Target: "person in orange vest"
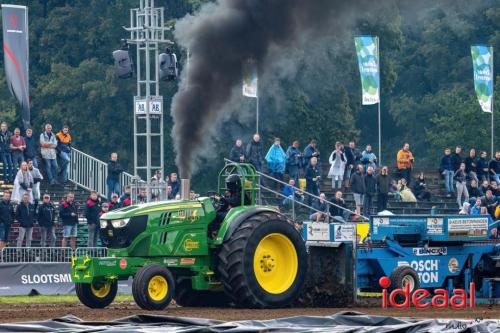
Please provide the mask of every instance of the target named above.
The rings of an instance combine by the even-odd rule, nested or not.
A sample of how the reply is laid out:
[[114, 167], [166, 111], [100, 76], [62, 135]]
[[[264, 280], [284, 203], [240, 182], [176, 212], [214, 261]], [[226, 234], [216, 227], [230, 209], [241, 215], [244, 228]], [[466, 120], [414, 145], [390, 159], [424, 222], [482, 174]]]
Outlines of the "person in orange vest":
[[69, 132], [69, 126], [63, 126], [62, 130], [56, 134], [57, 142], [57, 147], [56, 147], [59, 157], [61, 161], [61, 168], [60, 173], [63, 182], [68, 182], [69, 165], [71, 157], [71, 146], [72, 140], [71, 136]]
[[407, 185], [409, 185], [411, 178], [411, 172], [413, 168], [414, 158], [409, 148], [410, 148], [409, 144], [405, 143], [402, 148], [397, 154], [397, 165], [398, 171], [400, 178], [403, 178], [407, 180]]

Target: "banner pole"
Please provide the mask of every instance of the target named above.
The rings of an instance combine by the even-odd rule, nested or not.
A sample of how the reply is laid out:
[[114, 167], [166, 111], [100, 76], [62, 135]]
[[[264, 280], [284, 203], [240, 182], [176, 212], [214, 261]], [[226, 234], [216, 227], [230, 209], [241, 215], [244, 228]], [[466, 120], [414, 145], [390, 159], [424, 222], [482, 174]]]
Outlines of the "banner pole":
[[256, 134], [259, 134], [259, 97], [257, 93], [256, 102]]
[[494, 78], [494, 64], [493, 51], [493, 47], [491, 47], [492, 67], [491, 69], [492, 73], [492, 93], [491, 112], [491, 157], [493, 160], [494, 156], [494, 86], [495, 81]]
[[378, 148], [379, 164], [379, 169], [382, 165], [382, 161], [381, 148], [381, 105], [380, 101], [379, 99], [378, 108], [378, 144], [379, 150]]

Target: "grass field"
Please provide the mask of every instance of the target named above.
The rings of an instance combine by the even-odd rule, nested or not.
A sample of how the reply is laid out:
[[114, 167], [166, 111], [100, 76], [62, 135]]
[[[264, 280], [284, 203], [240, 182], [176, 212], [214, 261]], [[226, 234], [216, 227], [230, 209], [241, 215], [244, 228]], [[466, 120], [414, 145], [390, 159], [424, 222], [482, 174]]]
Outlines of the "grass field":
[[[74, 303], [79, 301], [76, 295], [39, 295], [37, 296], [8, 296], [0, 297], [0, 304], [30, 304], [37, 303], [35, 304], [48, 303]], [[117, 295], [115, 302], [133, 302], [133, 298], [132, 295]]]

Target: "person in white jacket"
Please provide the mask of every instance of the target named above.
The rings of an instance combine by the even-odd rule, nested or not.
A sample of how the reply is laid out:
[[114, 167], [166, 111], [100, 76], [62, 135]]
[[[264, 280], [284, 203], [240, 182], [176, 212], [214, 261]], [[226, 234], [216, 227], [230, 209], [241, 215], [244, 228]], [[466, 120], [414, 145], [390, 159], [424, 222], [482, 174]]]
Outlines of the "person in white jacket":
[[33, 194], [32, 192], [34, 184], [33, 178], [28, 168], [28, 164], [26, 162], [22, 162], [19, 170], [14, 181], [14, 188], [12, 194], [12, 202], [20, 203], [24, 194], [27, 194], [29, 198], [29, 202], [33, 204]]
[[340, 142], [336, 142], [335, 149], [331, 154], [329, 158], [330, 169], [327, 177], [332, 179], [332, 188], [334, 191], [341, 190], [344, 175], [345, 167], [347, 160], [346, 156], [344, 152], [343, 146]]

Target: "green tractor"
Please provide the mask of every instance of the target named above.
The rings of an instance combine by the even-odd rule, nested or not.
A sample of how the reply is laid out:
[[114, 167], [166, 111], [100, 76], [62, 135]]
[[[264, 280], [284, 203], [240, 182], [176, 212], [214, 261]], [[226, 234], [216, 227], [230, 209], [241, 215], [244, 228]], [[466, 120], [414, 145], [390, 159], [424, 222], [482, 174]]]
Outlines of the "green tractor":
[[[307, 272], [307, 256], [304, 241], [292, 222], [281, 214], [276, 207], [256, 205], [257, 184], [258, 180], [254, 167], [248, 164], [229, 163], [220, 171], [218, 179], [218, 190], [204, 197], [171, 201], [129, 206], [103, 215], [100, 222], [100, 236], [108, 251], [107, 257], [92, 258], [88, 256], [72, 257], [72, 275], [77, 295], [83, 304], [92, 308], [103, 308], [111, 304], [117, 293], [118, 281], [133, 277], [132, 290], [134, 299], [141, 308], [147, 310], [161, 310], [168, 306], [173, 298], [180, 306], [221, 306], [232, 305], [251, 308], [282, 307], [296, 299], [303, 286]], [[183, 184], [183, 193], [189, 192], [189, 185]]]

